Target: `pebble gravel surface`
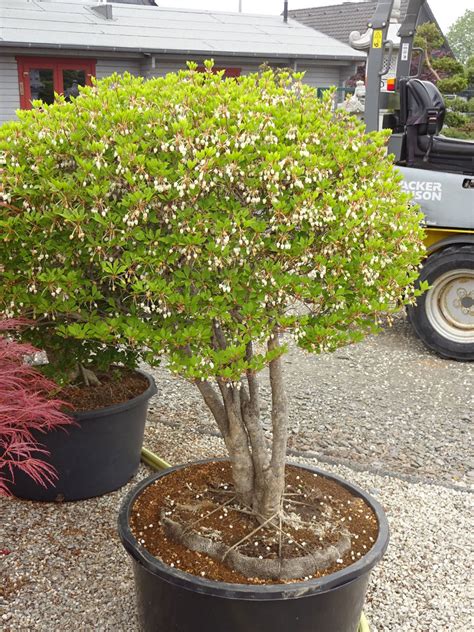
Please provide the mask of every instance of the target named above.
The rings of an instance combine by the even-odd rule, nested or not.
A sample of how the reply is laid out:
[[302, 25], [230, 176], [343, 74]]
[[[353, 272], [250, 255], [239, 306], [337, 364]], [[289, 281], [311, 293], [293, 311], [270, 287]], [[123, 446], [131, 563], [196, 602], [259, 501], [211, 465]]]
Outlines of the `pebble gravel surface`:
[[[285, 374], [288, 385], [291, 429], [290, 452], [299, 455], [308, 454], [324, 461], [337, 462], [378, 472], [405, 475], [411, 480], [431, 481], [461, 487], [474, 483], [474, 453], [472, 445], [472, 425], [474, 418], [474, 364], [445, 360], [429, 352], [413, 334], [403, 315], [398, 315], [393, 325], [378, 335], [368, 337], [364, 342], [342, 348], [331, 354], [312, 355], [290, 346], [290, 351], [285, 357]], [[161, 392], [152, 409], [153, 418], [162, 423], [174, 426], [186, 424], [205, 433], [216, 434], [215, 423], [193, 386], [172, 376], [164, 367], [155, 371]], [[262, 414], [269, 424], [270, 393], [267, 375], [262, 375]]]
[[[317, 358], [292, 348], [286, 359], [292, 422], [289, 459], [319, 466], [343, 476], [369, 491], [385, 507], [391, 528], [391, 541], [385, 557], [372, 573], [365, 608], [372, 632], [470, 632], [474, 627], [473, 537], [473, 502], [474, 462], [472, 435], [474, 400], [474, 365], [443, 360], [426, 351], [413, 336], [402, 315], [392, 327], [357, 344]], [[133, 481], [117, 492], [82, 502], [49, 504], [11, 499], [1, 499], [0, 563], [2, 567], [0, 629], [10, 632], [33, 630], [49, 632], [85, 630], [132, 632], [139, 630], [135, 609], [132, 566], [116, 535], [117, 510], [126, 492], [151, 471], [143, 464]], [[160, 392], [151, 403], [144, 445], [174, 464], [224, 454], [223, 445], [206, 410], [192, 386], [169, 374], [164, 367], [154, 370]], [[268, 390], [263, 388], [262, 413], [268, 414]]]

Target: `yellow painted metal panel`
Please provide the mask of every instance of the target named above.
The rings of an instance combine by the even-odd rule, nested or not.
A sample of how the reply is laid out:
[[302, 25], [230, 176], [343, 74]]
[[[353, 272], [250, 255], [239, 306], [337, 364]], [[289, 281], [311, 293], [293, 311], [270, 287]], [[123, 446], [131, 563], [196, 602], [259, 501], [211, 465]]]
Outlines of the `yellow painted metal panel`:
[[427, 228], [424, 243], [427, 248], [430, 248], [438, 242], [446, 239], [451, 238], [457, 235], [461, 236], [466, 234], [474, 235], [474, 230], [466, 230], [444, 229]]

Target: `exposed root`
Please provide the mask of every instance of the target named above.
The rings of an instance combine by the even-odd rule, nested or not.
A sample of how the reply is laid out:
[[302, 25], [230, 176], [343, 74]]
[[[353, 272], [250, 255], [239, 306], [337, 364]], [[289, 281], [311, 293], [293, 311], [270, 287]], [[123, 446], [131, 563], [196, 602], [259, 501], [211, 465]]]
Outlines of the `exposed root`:
[[254, 530], [249, 533], [243, 538], [227, 549], [226, 553], [224, 555], [221, 560], [223, 562], [227, 556], [241, 544], [242, 544], [248, 540], [260, 530], [273, 520], [276, 515], [275, 514], [260, 524]]
[[[228, 567], [247, 577], [258, 577], [264, 579], [296, 579], [309, 576], [330, 566], [347, 553], [351, 547], [351, 542], [348, 534], [341, 534], [337, 542], [333, 545], [329, 545], [322, 550], [310, 551], [296, 542], [297, 546], [307, 551], [303, 556], [284, 559], [280, 554], [278, 558], [270, 559], [261, 559], [245, 555], [237, 550], [238, 543], [231, 547], [221, 542], [217, 542], [194, 531], [189, 531], [189, 527], [184, 526], [166, 516], [163, 511], [161, 519], [162, 524], [168, 536], [194, 551], [206, 554], [215, 560], [224, 561]], [[270, 524], [280, 534], [287, 535], [282, 529], [273, 522], [278, 516], [273, 516], [242, 540], [246, 540], [262, 527]]]
[[217, 512], [222, 510], [222, 508], [234, 501], [236, 497], [234, 495], [233, 497], [229, 499], [211, 511], [206, 514], [201, 516], [193, 522], [187, 525], [186, 528], [186, 532], [190, 531], [192, 527], [196, 525], [200, 522]]

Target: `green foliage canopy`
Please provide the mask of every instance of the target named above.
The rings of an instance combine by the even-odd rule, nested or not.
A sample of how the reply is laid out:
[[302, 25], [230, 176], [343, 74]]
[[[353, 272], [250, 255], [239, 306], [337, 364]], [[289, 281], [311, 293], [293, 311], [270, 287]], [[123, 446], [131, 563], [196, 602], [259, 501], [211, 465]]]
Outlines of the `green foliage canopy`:
[[474, 56], [474, 10], [466, 10], [464, 14], [451, 26], [447, 33], [447, 39], [458, 60], [464, 63], [471, 57]]
[[[446, 131], [447, 135], [457, 138], [466, 139], [470, 140], [474, 139], [474, 96], [467, 100], [457, 97], [455, 98], [448, 98], [444, 101], [448, 110], [445, 121]], [[448, 78], [439, 82], [438, 85], [440, 89], [447, 93], [454, 93], [458, 91], [456, 81], [460, 76], [455, 76], [450, 79]], [[467, 82], [468, 88], [474, 87], [474, 57], [469, 58], [464, 67], [465, 78]], [[462, 90], [465, 86], [465, 82], [461, 86]]]
[[444, 39], [443, 35], [437, 26], [437, 25], [431, 22], [428, 22], [421, 24], [417, 27], [414, 42], [415, 47], [423, 48], [426, 54], [430, 56], [435, 51], [441, 49], [444, 43]]
[[[37, 104], [0, 129], [0, 149], [6, 161], [3, 177], [5, 207], [1, 208], [0, 313], [33, 317], [37, 326], [32, 335], [37, 345], [53, 350], [62, 367], [77, 361], [94, 366], [120, 361], [136, 362], [140, 356], [152, 361], [165, 352], [174, 370], [192, 379], [215, 376], [236, 382], [246, 370], [260, 370], [273, 356], [261, 344], [278, 331], [290, 332], [301, 347], [312, 352], [328, 351], [356, 340], [375, 328], [381, 313], [395, 310], [398, 303], [413, 300], [413, 284], [422, 255], [420, 216], [400, 188], [400, 178], [386, 154], [386, 133], [365, 134], [362, 123], [340, 111], [333, 112], [331, 93], [318, 100], [315, 89], [302, 83], [302, 75], [268, 70], [227, 81], [206, 62], [207, 73], [198, 72], [194, 64], [186, 71], [147, 81], [130, 75], [112, 76], [82, 89], [79, 97], [68, 103], [60, 95], [52, 105]], [[248, 362], [245, 348], [251, 341], [259, 351]], [[214, 344], [216, 331], [226, 339], [225, 350]]]
[[474, 89], [474, 56], [470, 56], [472, 57], [469, 57], [465, 65], [465, 72], [468, 85], [468, 88], [473, 89]]

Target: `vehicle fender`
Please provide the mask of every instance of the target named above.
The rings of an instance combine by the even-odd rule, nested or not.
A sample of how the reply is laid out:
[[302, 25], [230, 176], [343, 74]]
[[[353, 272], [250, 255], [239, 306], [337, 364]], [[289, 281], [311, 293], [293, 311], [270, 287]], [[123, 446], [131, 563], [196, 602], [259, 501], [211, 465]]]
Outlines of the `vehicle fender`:
[[448, 234], [448, 231], [439, 231], [444, 236], [438, 235], [433, 231], [427, 230], [428, 238], [425, 242], [426, 248], [426, 254], [429, 256], [435, 252], [452, 245], [457, 245], [474, 244], [474, 232], [459, 232]]

